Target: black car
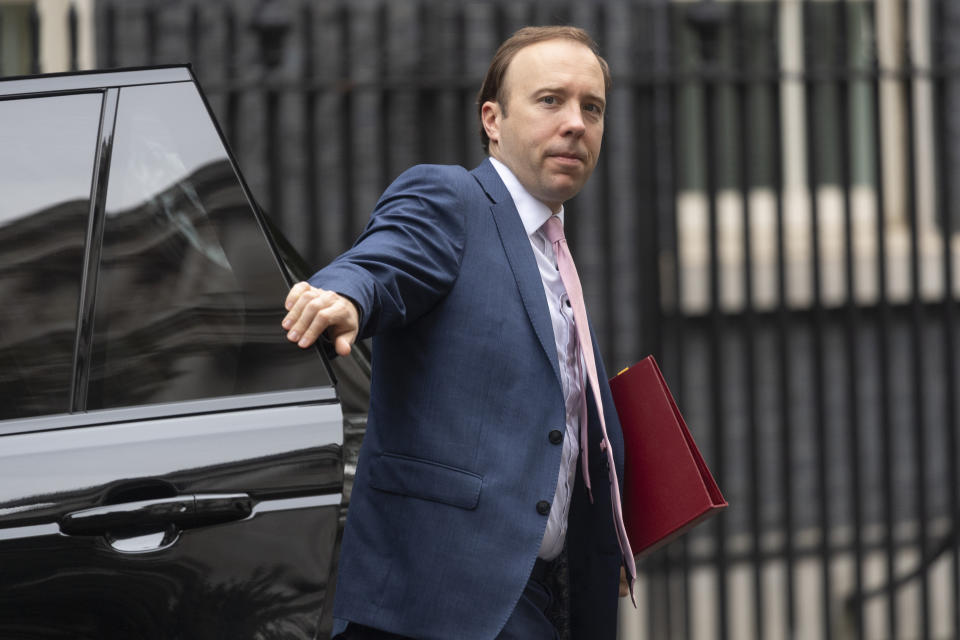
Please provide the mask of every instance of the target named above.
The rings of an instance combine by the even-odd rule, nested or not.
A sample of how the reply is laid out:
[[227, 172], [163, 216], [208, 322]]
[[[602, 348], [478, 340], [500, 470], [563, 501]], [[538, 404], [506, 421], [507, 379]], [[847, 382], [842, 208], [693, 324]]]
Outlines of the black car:
[[345, 492], [344, 434], [362, 434], [369, 370], [362, 344], [349, 359], [331, 359], [320, 349], [301, 350], [283, 339], [282, 302], [290, 284], [304, 276], [304, 265], [255, 204], [188, 66], [0, 79], [0, 639], [43, 638], [311, 638], [329, 633], [331, 592]]

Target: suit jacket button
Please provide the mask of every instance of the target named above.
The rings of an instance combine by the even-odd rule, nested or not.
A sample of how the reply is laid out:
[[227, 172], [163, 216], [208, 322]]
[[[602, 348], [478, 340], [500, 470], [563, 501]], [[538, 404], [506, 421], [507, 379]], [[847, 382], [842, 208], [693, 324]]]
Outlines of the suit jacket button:
[[550, 443], [555, 444], [560, 444], [563, 440], [563, 433], [558, 430], [552, 430], [549, 434], [549, 439]]
[[550, 511], [551, 506], [549, 502], [545, 501], [539, 501], [536, 506], [537, 512], [541, 515], [548, 515]]

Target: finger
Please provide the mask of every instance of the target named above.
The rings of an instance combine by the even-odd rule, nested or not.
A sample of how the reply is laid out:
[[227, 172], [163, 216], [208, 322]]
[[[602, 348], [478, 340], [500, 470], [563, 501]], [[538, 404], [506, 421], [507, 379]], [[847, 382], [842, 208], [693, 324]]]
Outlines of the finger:
[[290, 290], [285, 300], [285, 309], [290, 310], [294, 305], [296, 301], [304, 291], [306, 291], [312, 288], [307, 282], [302, 281], [295, 284]]
[[341, 356], [345, 357], [350, 354], [352, 345], [355, 341], [357, 336], [357, 330], [346, 331], [335, 336], [334, 341], [336, 352]]
[[[319, 297], [308, 304], [305, 313], [291, 331], [290, 334], [301, 334], [297, 343], [302, 349], [308, 347], [315, 343], [322, 333], [332, 326], [334, 329], [334, 333], [338, 333], [337, 328], [344, 323], [343, 307], [337, 302], [339, 297], [334, 294], [334, 298]], [[308, 317], [312, 320], [301, 331], [300, 328]], [[340, 327], [339, 332], [347, 331], [349, 327]]]
[[[350, 355], [350, 345], [355, 341], [359, 328], [359, 315], [354, 303], [334, 292], [325, 291], [308, 305], [307, 311], [304, 315], [313, 317], [313, 321], [303, 332], [301, 338], [298, 342], [298, 346], [307, 347], [314, 343], [324, 331], [328, 333], [340, 355]], [[342, 335], [347, 341], [338, 346], [337, 340]], [[312, 313], [314, 307], [318, 308], [316, 314]]]
[[351, 346], [356, 340], [358, 336], [360, 315], [358, 307], [352, 299], [346, 298], [341, 296], [341, 300], [343, 307], [344, 319], [342, 323], [337, 327], [338, 331], [334, 338], [335, 342], [335, 348], [340, 356], [348, 356], [351, 350]]
[[288, 329], [288, 339], [295, 342], [299, 341], [308, 329], [315, 319], [317, 314], [322, 312], [331, 305], [335, 304], [338, 297], [334, 292], [312, 287], [308, 290], [303, 292], [290, 311], [284, 323], [284, 328]]
[[327, 320], [323, 316], [318, 315], [305, 331], [301, 335], [299, 332], [291, 331], [291, 340], [296, 339], [297, 345], [302, 348], [307, 348], [313, 345], [318, 338], [329, 325]]
[[313, 298], [319, 290], [312, 287], [307, 282], [300, 282], [292, 287], [285, 301], [285, 307], [288, 312], [281, 323], [283, 328], [287, 330], [291, 329], [298, 319], [302, 312], [303, 306]]

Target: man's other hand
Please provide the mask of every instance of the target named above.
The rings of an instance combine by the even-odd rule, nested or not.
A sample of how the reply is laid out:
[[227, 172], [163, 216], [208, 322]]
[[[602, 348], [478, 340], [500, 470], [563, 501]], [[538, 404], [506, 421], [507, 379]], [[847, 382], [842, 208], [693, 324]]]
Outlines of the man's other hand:
[[310, 347], [326, 331], [338, 354], [342, 356], [348, 356], [357, 337], [359, 326], [359, 313], [354, 303], [349, 299], [334, 292], [313, 287], [308, 282], [299, 282], [292, 287], [285, 301], [285, 307], [288, 312], [282, 322], [282, 326], [287, 332], [287, 338], [302, 348]]

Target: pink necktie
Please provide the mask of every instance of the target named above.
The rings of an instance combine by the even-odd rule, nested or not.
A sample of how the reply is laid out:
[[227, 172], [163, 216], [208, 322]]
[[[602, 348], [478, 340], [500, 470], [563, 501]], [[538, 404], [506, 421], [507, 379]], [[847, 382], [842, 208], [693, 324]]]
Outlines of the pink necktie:
[[[619, 487], [611, 444], [608, 438], [599, 387], [597, 370], [590, 335], [581, 285], [575, 266], [564, 236], [562, 224], [557, 216], [551, 216], [543, 226], [547, 238], [554, 246], [559, 272], [572, 307], [577, 338], [587, 369], [587, 376], [597, 407], [602, 434], [601, 447], [606, 453], [608, 463], [614, 524], [618, 535], [620, 548], [629, 577], [631, 598], [636, 606], [633, 590], [633, 583], [636, 577], [635, 563], [623, 521]], [[592, 503], [592, 494], [588, 464], [588, 453], [586, 391], [581, 395], [580, 418], [580, 433], [581, 461], [583, 477]]]

